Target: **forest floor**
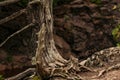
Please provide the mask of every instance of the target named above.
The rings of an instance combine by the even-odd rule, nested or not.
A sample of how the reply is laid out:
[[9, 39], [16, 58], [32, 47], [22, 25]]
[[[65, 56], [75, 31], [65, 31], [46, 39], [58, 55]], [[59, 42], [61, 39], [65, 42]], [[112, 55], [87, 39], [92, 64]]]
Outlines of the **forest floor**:
[[[118, 25], [120, 18], [120, 13], [119, 15], [120, 9], [120, 1], [118, 0], [110, 0], [112, 1], [106, 0], [100, 0], [103, 1], [99, 3], [93, 2], [88, 1], [90, 0], [74, 0], [71, 2], [62, 4], [62, 3], [57, 6], [54, 7], [54, 27], [55, 25], [54, 32], [54, 37], [56, 44], [55, 44], [58, 50], [64, 58], [68, 59], [70, 55], [72, 55], [76, 57], [81, 61], [86, 59], [96, 52], [110, 47], [116, 46], [116, 42], [111, 34], [113, 29]], [[35, 67], [31, 65], [31, 59], [33, 55], [31, 51], [29, 50], [33, 50], [29, 47], [31, 44], [31, 38], [31, 28], [24, 31], [10, 39], [6, 44], [1, 47], [0, 48], [0, 75], [3, 75], [3, 77], [9, 77], [17, 74], [23, 71], [28, 68], [33, 67]], [[27, 24], [27, 18], [25, 14], [22, 15], [18, 17], [18, 18], [4, 24], [0, 24], [0, 43], [4, 41], [9, 35], [15, 32], [23, 27]], [[99, 70], [106, 69], [106, 67], [99, 68], [98, 66], [97, 68], [92, 68], [96, 71], [98, 70], [98, 72], [84, 72], [79, 73], [82, 77], [87, 78], [95, 78], [90, 80], [120, 80], [120, 70], [113, 70], [106, 73], [102, 76], [98, 78], [96, 77], [99, 73]], [[4, 7], [0, 7], [0, 19], [1, 19], [13, 13], [14, 12], [24, 8], [19, 6], [15, 4], [15, 5], [8, 6]]]
[[[120, 48], [118, 47], [114, 47], [106, 49], [105, 49], [98, 52], [97, 52], [91, 56], [84, 60], [79, 63], [86, 65], [85, 66], [90, 69], [90, 71], [83, 68], [83, 69], [81, 68], [80, 70], [82, 71], [80, 71], [76, 74], [79, 74], [82, 79], [83, 80], [120, 80], [120, 62], [119, 64], [120, 60]], [[30, 67], [34, 67], [35, 66], [31, 66], [31, 62], [29, 62], [30, 60], [25, 61], [27, 62], [21, 62], [22, 61], [26, 59], [27, 59], [27, 57], [25, 58], [25, 56], [21, 55], [17, 56], [19, 55], [15, 56], [12, 56], [15, 58], [12, 58], [16, 60], [14, 60], [14, 64], [13, 62], [11, 66], [9, 62], [7, 65], [8, 66], [2, 65], [0, 65], [0, 70], [4, 70], [2, 69], [7, 67], [8, 68], [3, 71], [0, 72], [4, 74], [2, 75], [6, 75], [3, 77], [8, 77], [16, 75], [24, 71]], [[28, 66], [25, 66], [26, 65]]]
[[[116, 70], [108, 72], [106, 74], [101, 77], [96, 77], [98, 73], [87, 72], [83, 72], [79, 75], [82, 76], [83, 78], [87, 78], [87, 80], [120, 80], [120, 76], [119, 78], [120, 74], [120, 70]], [[97, 70], [98, 70], [98, 69], [97, 68]]]

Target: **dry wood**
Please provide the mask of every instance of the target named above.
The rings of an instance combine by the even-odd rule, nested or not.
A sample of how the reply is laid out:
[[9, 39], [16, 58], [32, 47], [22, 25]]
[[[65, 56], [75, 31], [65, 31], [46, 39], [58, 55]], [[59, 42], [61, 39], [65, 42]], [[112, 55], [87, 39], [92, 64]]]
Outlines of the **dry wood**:
[[34, 23], [31, 23], [21, 29], [17, 31], [11, 35], [6, 38], [0, 45], [1, 48], [9, 39], [18, 34], [24, 30], [32, 26], [34, 26]]
[[23, 9], [19, 11], [14, 13], [9, 16], [5, 18], [0, 20], [0, 24], [2, 24], [14, 19], [15, 18], [21, 15], [26, 12], [26, 9]]
[[[82, 78], [75, 72], [80, 71], [80, 66], [78, 62], [78, 59], [77, 59], [73, 57], [68, 61], [62, 57], [58, 51], [55, 46], [55, 43], [53, 37], [53, 23], [52, 0], [36, 0], [37, 2], [38, 3], [34, 2], [31, 2], [29, 5], [31, 12], [30, 11], [31, 15], [31, 19], [32, 17], [31, 21], [34, 21], [38, 23], [39, 31], [37, 33], [35, 31], [35, 33], [38, 37], [36, 53], [35, 59], [36, 61], [36, 65], [38, 76], [42, 78], [42, 79], [51, 78], [48, 80], [65, 80], [62, 78], [66, 78], [64, 79], [66, 80], [70, 79], [73, 80], [77, 79], [79, 80]], [[58, 79], [59, 76], [62, 79]], [[65, 75], [68, 77], [63, 77]]]
[[4, 6], [15, 3], [21, 1], [19, 0], [6, 0], [1, 2], [0, 1], [0, 6]]

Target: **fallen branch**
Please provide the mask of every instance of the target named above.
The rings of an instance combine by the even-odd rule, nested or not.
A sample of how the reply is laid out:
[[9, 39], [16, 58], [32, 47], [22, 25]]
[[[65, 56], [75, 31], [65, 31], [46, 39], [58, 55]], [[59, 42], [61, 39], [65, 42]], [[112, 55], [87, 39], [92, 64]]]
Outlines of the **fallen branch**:
[[36, 4], [40, 3], [40, 0], [34, 0], [30, 2], [29, 1], [28, 5]]
[[17, 31], [5, 39], [0, 45], [1, 48], [9, 39], [17, 34], [18, 34], [24, 30], [32, 26], [34, 26], [34, 23], [31, 23], [21, 29]]
[[25, 71], [18, 74], [12, 77], [5, 79], [6, 80], [20, 80], [28, 75], [34, 74], [34, 72], [36, 72], [35, 68], [30, 68], [26, 70]]
[[6, 0], [1, 2], [0, 1], [0, 6], [4, 6], [15, 3], [21, 1], [19, 0]]
[[26, 9], [23, 9], [19, 11], [14, 13], [11, 15], [5, 18], [0, 20], [0, 24], [2, 24], [11, 20], [17, 17], [26, 12]]

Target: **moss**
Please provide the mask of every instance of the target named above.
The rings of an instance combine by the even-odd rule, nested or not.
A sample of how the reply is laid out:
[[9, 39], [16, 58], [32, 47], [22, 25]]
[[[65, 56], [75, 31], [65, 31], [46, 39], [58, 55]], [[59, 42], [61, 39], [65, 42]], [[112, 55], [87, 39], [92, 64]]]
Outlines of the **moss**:
[[29, 1], [30, 0], [22, 0], [17, 4], [21, 7], [26, 7]]
[[112, 31], [112, 33], [113, 37], [116, 42], [116, 45], [120, 47], [120, 39], [119, 41], [120, 37], [120, 24], [118, 24]]
[[37, 76], [33, 76], [32, 79], [33, 80], [43, 80]]
[[90, 2], [97, 4], [101, 4], [103, 2], [100, 0], [90, 0]]
[[0, 76], [0, 80], [5, 80], [3, 76], [1, 74]]

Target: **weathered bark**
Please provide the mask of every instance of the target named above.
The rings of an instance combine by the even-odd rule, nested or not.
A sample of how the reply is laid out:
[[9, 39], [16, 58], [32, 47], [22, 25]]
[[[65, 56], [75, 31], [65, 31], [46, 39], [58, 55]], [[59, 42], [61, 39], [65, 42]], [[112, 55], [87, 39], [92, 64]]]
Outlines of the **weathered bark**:
[[0, 6], [4, 6], [15, 3], [21, 1], [19, 0], [6, 0], [1, 2], [0, 1]]
[[[81, 79], [81, 77], [74, 72], [79, 71], [80, 67], [79, 63], [78, 65], [78, 60], [76, 58], [72, 57], [71, 58], [69, 61], [66, 60], [60, 55], [55, 46], [55, 43], [53, 37], [53, 23], [52, 6], [52, 0], [35, 0], [29, 3], [29, 5], [31, 14], [32, 22], [36, 23], [37, 25], [37, 29], [39, 29], [37, 33], [36, 34], [38, 38], [37, 44], [36, 55], [35, 57], [36, 61], [35, 60], [36, 64], [37, 72], [40, 78], [41, 77], [43, 79], [48, 78], [52, 78], [49, 80], [53, 79], [51, 80], [56, 80], [56, 79], [58, 80], [58, 77], [60, 78], [59, 80], [61, 80], [62, 77], [62, 80], [66, 80], [69, 79], [73, 80], [77, 78], [77, 79]], [[56, 78], [53, 78], [54, 77]]]
[[62, 57], [57, 50], [54, 43], [53, 36], [53, 26], [52, 11], [52, 0], [38, 0], [37, 3], [33, 2], [32, 4], [32, 2], [30, 3], [32, 14], [32, 18], [33, 18], [32, 20], [36, 22], [40, 28], [40, 31], [37, 33], [36, 33], [38, 37], [36, 54], [35, 58], [36, 56], [36, 62], [37, 70], [41, 77], [43, 77], [43, 78], [49, 75], [50, 75], [50, 71], [47, 69], [51, 67], [54, 68], [59, 66], [63, 66], [67, 61], [64, 59]]

